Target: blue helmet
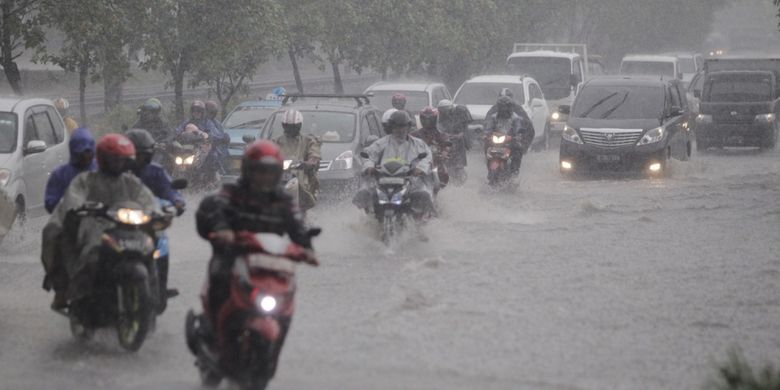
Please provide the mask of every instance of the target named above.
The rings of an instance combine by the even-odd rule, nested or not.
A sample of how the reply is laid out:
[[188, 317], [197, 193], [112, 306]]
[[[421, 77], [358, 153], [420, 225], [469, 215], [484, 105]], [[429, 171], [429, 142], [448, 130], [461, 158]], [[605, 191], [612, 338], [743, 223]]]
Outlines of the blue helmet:
[[272, 90], [272, 94], [277, 96], [281, 96], [286, 95], [286, 89], [283, 87], [277, 87]]

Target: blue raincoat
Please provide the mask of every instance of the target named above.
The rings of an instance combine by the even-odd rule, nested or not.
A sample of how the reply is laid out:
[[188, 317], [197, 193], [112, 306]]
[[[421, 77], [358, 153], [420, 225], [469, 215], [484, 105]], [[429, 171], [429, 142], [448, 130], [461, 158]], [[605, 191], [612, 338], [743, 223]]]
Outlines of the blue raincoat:
[[69, 163], [64, 164], [56, 168], [51, 174], [46, 185], [44, 202], [46, 210], [51, 213], [64, 195], [73, 178], [82, 172], [87, 171], [94, 171], [97, 167], [94, 159], [90, 166], [85, 169], [78, 169], [75, 164], [74, 156], [87, 150], [91, 150], [95, 152], [96, 143], [88, 128], [83, 127], [74, 130], [69, 141], [70, 157]]

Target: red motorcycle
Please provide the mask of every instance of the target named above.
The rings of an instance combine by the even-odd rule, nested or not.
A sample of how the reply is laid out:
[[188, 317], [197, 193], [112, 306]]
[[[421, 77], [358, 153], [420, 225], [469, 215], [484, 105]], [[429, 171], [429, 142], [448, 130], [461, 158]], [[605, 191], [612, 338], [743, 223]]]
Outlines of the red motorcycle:
[[488, 170], [488, 184], [491, 186], [496, 186], [506, 181], [511, 177], [510, 170], [512, 154], [511, 147], [512, 136], [503, 133], [495, 132], [487, 136], [485, 141], [486, 151], [486, 155]]
[[[295, 272], [297, 263], [301, 262], [316, 265], [316, 260], [302, 247], [290, 241], [288, 237], [270, 233], [258, 233], [239, 230], [230, 250], [235, 253], [229, 298], [221, 307], [218, 313], [208, 313], [208, 280], [201, 296], [204, 313], [196, 316], [191, 309], [187, 315], [185, 328], [188, 347], [195, 357], [203, 386], [214, 388], [226, 377], [244, 389], [260, 390], [265, 388], [275, 373], [278, 359], [294, 312]], [[320, 229], [312, 229], [307, 233], [312, 237], [320, 233]]]

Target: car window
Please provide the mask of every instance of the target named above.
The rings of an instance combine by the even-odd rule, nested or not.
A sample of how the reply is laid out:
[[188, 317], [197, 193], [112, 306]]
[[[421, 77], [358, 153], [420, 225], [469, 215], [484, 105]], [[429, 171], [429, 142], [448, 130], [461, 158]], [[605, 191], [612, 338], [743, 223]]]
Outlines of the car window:
[[684, 57], [678, 59], [679, 68], [679, 72], [688, 74], [697, 72], [696, 71], [696, 65], [694, 59], [691, 57]]
[[371, 134], [374, 135], [381, 137], [382, 136], [382, 132], [379, 117], [378, 118], [379, 113], [377, 112], [372, 112], [368, 114], [368, 115], [370, 130]]
[[543, 99], [543, 95], [541, 89], [535, 84], [529, 84], [529, 91], [530, 99]]
[[584, 86], [578, 95], [572, 108], [572, 117], [577, 118], [606, 119], [659, 119], [664, 111], [664, 88], [659, 87], [629, 86], [592, 86]]
[[[300, 110], [303, 117], [303, 126], [301, 132], [303, 134], [310, 134], [320, 138], [323, 143], [348, 143], [353, 141], [355, 136], [355, 125], [356, 121], [355, 114], [347, 112], [323, 111], [315, 110]], [[280, 122], [284, 112], [278, 111], [268, 120], [271, 121], [269, 128], [270, 132], [264, 138], [272, 139], [284, 133]]]
[[675, 73], [675, 66], [674, 62], [664, 61], [623, 61], [620, 70], [620, 74], [627, 75], [657, 75], [661, 76], [678, 77]]
[[16, 150], [17, 140], [17, 116], [11, 112], [0, 112], [0, 153], [11, 153]]
[[433, 89], [432, 98], [432, 105], [435, 106], [439, 103], [438, 102], [442, 100], [447, 98], [442, 87], [437, 87]]
[[225, 120], [223, 123], [223, 127], [227, 129], [241, 128], [248, 129], [261, 129], [269, 116], [273, 113], [275, 109], [267, 107], [242, 106], [236, 108]]
[[49, 118], [45, 111], [41, 111], [33, 113], [32, 118], [36, 128], [39, 139], [45, 142], [47, 146], [52, 146], [58, 143], [54, 133], [53, 127]]
[[703, 73], [698, 73], [691, 81], [689, 86], [688, 91], [692, 93], [695, 91], [701, 91], [703, 86], [704, 80]]
[[682, 105], [680, 97], [676, 86], [672, 85], [669, 88], [670, 100], [672, 108], [673, 107], [682, 107]]
[[399, 92], [407, 98], [406, 109], [413, 113], [417, 113], [427, 106], [429, 97], [428, 92], [398, 91], [369, 91], [367, 92], [374, 95], [370, 99], [371, 105], [378, 108], [383, 111], [392, 108], [392, 96]]
[[371, 129], [369, 118], [370, 114], [366, 111], [362, 116], [361, 121], [359, 139], [359, 143], [363, 144], [370, 133]]
[[40, 140], [40, 137], [38, 136], [35, 124], [33, 120], [33, 115], [31, 110], [28, 110], [25, 115], [24, 135], [23, 142], [23, 146], [26, 147], [29, 142], [35, 140]]
[[538, 82], [548, 99], [561, 99], [569, 96], [571, 92], [572, 62], [568, 58], [550, 57], [538, 57], [522, 56], [508, 59], [507, 69], [510, 74], [524, 75], [528, 75]]
[[64, 141], [64, 123], [59, 115], [53, 107], [46, 107], [46, 111], [50, 119], [53, 126], [55, 136], [58, 144]]
[[525, 103], [525, 98], [522, 84], [493, 83], [477, 82], [468, 82], [462, 86], [458, 94], [455, 99], [455, 104], [466, 105], [494, 105], [496, 102], [502, 89], [507, 88], [512, 91], [514, 101], [521, 105]]
[[702, 100], [709, 102], [759, 102], [772, 100], [772, 79], [769, 75], [753, 74], [739, 75], [727, 74], [725, 75], [716, 75], [710, 76], [705, 85], [704, 92]]
[[581, 68], [580, 59], [576, 58], [573, 61], [573, 72], [572, 74], [576, 76], [578, 82], [582, 82], [583, 80]]

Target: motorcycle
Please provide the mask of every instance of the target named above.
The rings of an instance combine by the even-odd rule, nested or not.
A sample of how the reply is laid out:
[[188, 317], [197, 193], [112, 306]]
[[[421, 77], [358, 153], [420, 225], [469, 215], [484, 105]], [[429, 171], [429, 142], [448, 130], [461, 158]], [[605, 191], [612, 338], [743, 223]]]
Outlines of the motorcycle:
[[511, 175], [510, 169], [511, 165], [512, 153], [511, 146], [512, 136], [502, 133], [496, 132], [487, 136], [485, 140], [487, 165], [488, 167], [488, 183], [492, 188], [499, 185], [510, 179]]
[[198, 189], [207, 187], [216, 182], [216, 173], [213, 167], [209, 166], [208, 161], [212, 146], [211, 141], [207, 138], [203, 138], [199, 134], [183, 133], [169, 147], [170, 158], [174, 163], [171, 174], [174, 179], [186, 179], [191, 185], [191, 187]]
[[283, 172], [281, 180], [281, 184], [287, 192], [291, 194], [296, 204], [300, 204], [300, 183], [298, 177], [298, 173], [302, 170], [304, 166], [302, 162], [296, 162], [292, 160], [284, 160], [283, 165]]
[[[386, 162], [377, 170], [377, 182], [374, 209], [374, 215], [382, 226], [382, 241], [388, 245], [405, 227], [407, 217], [413, 214], [411, 203], [408, 193], [412, 185], [411, 176], [416, 164], [421, 160], [427, 157], [427, 153], [420, 153], [413, 161], [407, 164], [394, 160]], [[362, 152], [361, 156], [364, 160], [369, 158], [368, 153]]]
[[130, 201], [108, 207], [98, 202], [89, 202], [73, 212], [74, 218], [97, 217], [113, 222], [113, 226], [102, 233], [97, 264], [75, 276], [76, 281], [90, 284], [90, 293], [71, 299], [68, 308], [58, 312], [69, 318], [71, 331], [76, 340], [83, 341], [90, 340], [97, 328], [115, 326], [120, 345], [128, 351], [138, 351], [148, 334], [154, 326], [160, 294], [156, 261], [159, 255], [156, 249], [157, 233], [168, 228], [176, 211], [174, 207], [166, 207], [161, 214], [149, 214], [137, 203]]
[[[225, 376], [244, 389], [263, 390], [275, 374], [279, 356], [294, 313], [295, 273], [297, 263], [311, 261], [305, 249], [291, 242], [288, 237], [270, 233], [257, 233], [246, 231], [239, 231], [230, 250], [235, 258], [230, 288], [230, 297], [222, 306], [218, 313], [209, 313], [208, 290], [208, 281], [201, 296], [204, 313], [197, 316], [191, 309], [187, 314], [185, 329], [187, 345], [195, 357], [203, 386], [216, 388]], [[320, 233], [320, 229], [312, 229], [308, 233], [312, 238]]]

